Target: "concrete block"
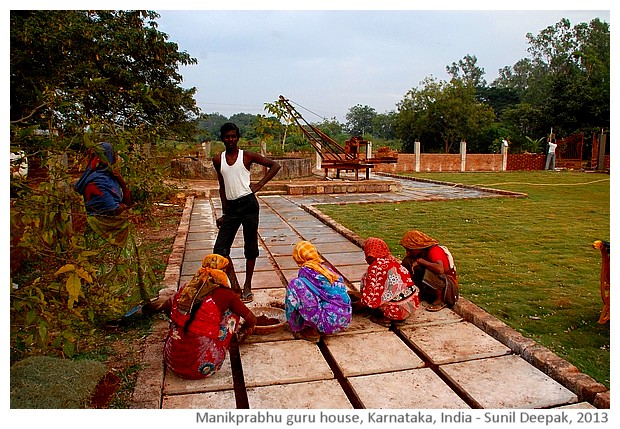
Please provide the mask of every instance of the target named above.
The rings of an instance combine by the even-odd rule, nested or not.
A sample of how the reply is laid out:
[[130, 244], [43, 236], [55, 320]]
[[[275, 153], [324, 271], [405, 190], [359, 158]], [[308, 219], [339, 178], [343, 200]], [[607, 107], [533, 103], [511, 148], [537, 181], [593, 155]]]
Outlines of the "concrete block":
[[[399, 337], [389, 331], [381, 332], [359, 333], [344, 335], [325, 337], [326, 345], [344, 376], [347, 377], [417, 368], [424, 366], [424, 361], [409, 348]], [[389, 353], [381, 353], [380, 350], [389, 350]]]
[[352, 406], [343, 390], [336, 379], [311, 382], [307, 382], [267, 386], [253, 387], [247, 389], [248, 401], [251, 409], [352, 409]]
[[428, 326], [414, 327], [402, 327], [401, 331], [430, 362], [437, 365], [487, 357], [505, 355], [510, 353], [510, 349], [486, 334], [475, 326], [467, 322], [456, 323]]
[[520, 408], [524, 409], [545, 408], [575, 403], [579, 400], [575, 394], [528, 363], [520, 357], [515, 355], [496, 357], [455, 363], [440, 366], [439, 370], [456, 386], [464, 391], [478, 407], [488, 409]]
[[350, 378], [349, 382], [365, 408], [378, 409], [462, 409], [470, 408], [465, 402], [429, 368], [416, 369], [380, 374], [368, 375]]

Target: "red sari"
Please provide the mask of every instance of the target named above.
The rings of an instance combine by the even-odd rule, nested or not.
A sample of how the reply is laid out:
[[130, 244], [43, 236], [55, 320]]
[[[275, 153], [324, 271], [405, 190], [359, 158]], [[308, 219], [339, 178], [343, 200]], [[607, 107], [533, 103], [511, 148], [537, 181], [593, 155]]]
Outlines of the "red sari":
[[[207, 296], [202, 303], [189, 324], [189, 314], [184, 315], [178, 309], [178, 299], [173, 299], [173, 306], [171, 312], [171, 325], [164, 349], [165, 362], [169, 369], [182, 378], [193, 379], [199, 379], [209, 377], [220, 369], [225, 359], [233, 335], [239, 326], [240, 317], [229, 310], [222, 313], [211, 296]], [[175, 298], [182, 293], [184, 286], [176, 293]]]
[[371, 256], [375, 259], [368, 267], [367, 272], [363, 275], [361, 284], [362, 290], [362, 301], [366, 306], [381, 309], [385, 317], [394, 320], [403, 320], [409, 317], [419, 306], [418, 290], [410, 276], [408, 270], [402, 266], [398, 260], [392, 256], [386, 243], [379, 239], [371, 237], [365, 241], [364, 249], [366, 256]]

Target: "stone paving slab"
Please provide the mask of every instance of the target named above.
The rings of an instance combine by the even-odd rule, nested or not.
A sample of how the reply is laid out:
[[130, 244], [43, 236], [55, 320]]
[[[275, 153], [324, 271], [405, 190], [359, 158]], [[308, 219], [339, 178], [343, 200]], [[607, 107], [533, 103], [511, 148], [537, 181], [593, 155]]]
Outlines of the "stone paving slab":
[[249, 405], [251, 409], [352, 409], [352, 406], [337, 380], [333, 379], [312, 382], [267, 386], [248, 388], [247, 393]]
[[285, 243], [287, 244], [275, 245], [276, 244], [269, 246], [269, 250], [271, 254], [274, 258], [278, 256], [290, 256], [292, 259], [292, 254], [295, 244], [291, 244]]
[[199, 380], [190, 380], [181, 378], [166, 368], [164, 379], [163, 391], [164, 395], [182, 394], [202, 392], [208, 392], [233, 389], [234, 386], [230, 357], [228, 353], [220, 371], [207, 378]]
[[267, 237], [263, 239], [263, 240], [267, 246], [271, 247], [275, 245], [277, 246], [294, 245], [302, 239], [298, 236], [290, 235], [280, 235], [276, 237]]
[[[384, 331], [382, 332], [359, 333], [348, 335], [326, 337], [324, 341], [344, 376], [347, 377], [417, 368], [424, 366], [424, 361], [417, 355], [399, 338], [393, 332]], [[383, 350], [389, 350], [388, 353], [379, 352]]]
[[246, 387], [250, 387], [279, 384], [284, 384], [307, 381], [313, 381], [333, 379], [334, 375], [316, 344], [301, 340], [294, 340], [290, 341], [279, 341], [259, 343], [244, 343], [239, 346]]
[[[256, 259], [255, 266], [255, 272], [260, 271], [272, 271], [275, 269], [273, 264], [271, 260], [268, 256], [268, 253], [263, 251], [261, 255]], [[241, 257], [232, 257], [232, 251], [231, 253], [231, 259], [234, 265], [235, 269], [237, 273], [245, 271], [246, 267], [246, 260], [243, 256]]]
[[234, 390], [227, 390], [225, 391], [212, 392], [192, 394], [168, 396], [164, 396], [162, 403], [162, 409], [233, 409], [237, 408]]
[[[258, 289], [271, 288], [284, 287], [281, 278], [275, 270], [264, 270], [262, 271], [255, 271], [252, 280], [252, 290], [256, 296], [255, 290]], [[244, 267], [244, 270], [240, 272], [236, 271], [238, 281], [241, 286], [245, 281], [246, 272]]]
[[355, 244], [347, 240], [346, 242], [342, 241], [331, 242], [323, 243], [317, 246], [317, 250], [324, 256], [326, 257], [331, 254], [339, 252], [361, 252], [363, 255], [363, 250]]
[[363, 264], [347, 265], [337, 265], [335, 268], [342, 274], [344, 278], [352, 282], [359, 282], [363, 275], [367, 271], [368, 265], [364, 262]]
[[274, 259], [279, 269], [284, 270], [299, 269], [299, 267], [292, 257], [292, 255], [287, 255], [285, 256], [275, 256]]
[[208, 240], [194, 240], [186, 242], [186, 252], [189, 251], [201, 250], [206, 254], [212, 252], [215, 242], [215, 238]]
[[419, 308], [401, 325], [400, 329], [402, 330], [412, 326], [420, 327], [425, 326], [440, 325], [464, 321], [462, 317], [453, 311], [447, 308], [437, 312], [426, 311], [425, 309], [429, 304], [423, 301], [422, 301]]
[[477, 406], [487, 409], [491, 408], [496, 409], [512, 408], [523, 409], [546, 408], [555, 406], [571, 404], [577, 402], [577, 396], [517, 355], [510, 355], [498, 357], [462, 362], [440, 366], [439, 371], [444, 374], [454, 383], [464, 390], [471, 399]]
[[332, 233], [318, 232], [312, 229], [308, 229], [307, 231], [298, 231], [302, 236], [306, 240], [314, 244], [318, 248], [324, 243], [350, 243], [350, 241], [332, 230]]
[[349, 382], [365, 408], [378, 409], [465, 409], [469, 407], [462, 399], [429, 368], [416, 369], [348, 378]]
[[481, 330], [471, 323], [463, 321], [464, 322], [416, 327], [402, 327], [401, 331], [430, 362], [437, 365], [462, 361], [511, 354], [510, 349]]
[[[343, 371], [350, 375], [347, 381], [365, 408], [467, 408], [469, 405], [453, 389], [470, 403], [485, 408], [552, 408], [552, 407], [581, 408], [593, 407], [585, 402], [577, 402], [577, 396], [518, 356], [504, 355], [437, 365], [429, 360], [433, 366], [354, 376], [356, 367], [365, 365], [353, 359], [358, 350], [386, 349], [384, 342], [388, 341], [386, 357], [396, 351], [403, 351], [388, 340], [377, 342], [362, 341], [362, 346], [355, 350], [347, 337], [355, 336], [397, 338], [404, 347], [407, 344], [389, 329], [369, 321], [368, 314], [354, 314], [351, 324], [344, 332], [323, 338], [325, 348]], [[327, 405], [318, 406], [319, 401], [326, 399], [335, 409], [352, 407], [317, 345], [306, 341], [292, 339], [292, 333], [287, 326], [270, 335], [251, 335], [247, 342], [239, 346], [248, 396], [252, 408], [331, 408]], [[300, 207], [301, 204], [358, 202], [362, 200], [371, 202], [412, 200], [412, 194], [419, 189], [403, 190], [401, 193], [364, 195], [261, 196], [261, 228], [271, 233], [264, 233], [267, 249], [260, 249], [267, 262], [269, 255], [292, 258], [292, 248], [301, 238], [314, 240], [320, 252], [329, 260], [330, 253], [364, 253], [343, 234], [326, 230], [323, 223]], [[220, 373], [206, 380], [196, 381], [178, 379], [174, 374], [165, 374], [161, 386], [164, 389], [163, 408], [236, 409], [229, 355]], [[218, 229], [213, 227], [217, 211], [221, 212], [219, 199], [195, 200], [190, 233], [187, 233], [186, 250], [210, 252]], [[399, 329], [414, 346], [417, 335], [425, 332], [427, 338], [432, 332], [443, 332], [448, 340], [454, 326], [463, 326], [462, 318], [449, 308], [435, 313], [424, 311], [424, 305]], [[275, 267], [255, 272], [253, 287], [256, 300], [248, 306], [284, 302], [285, 289], [282, 278]], [[359, 280], [368, 266], [363, 260], [359, 264], [345, 265], [338, 260], [337, 268], [353, 285], [359, 288]], [[429, 199], [462, 198], [464, 194], [444, 185], [427, 185], [433, 189]], [[238, 232], [231, 254], [241, 262], [235, 265], [237, 271], [245, 269], [242, 234]], [[281, 272], [287, 280], [297, 275], [298, 267]], [[427, 351], [433, 342], [421, 335]], [[314, 398], [308, 397], [318, 390], [323, 393]], [[439, 354], [435, 356], [438, 363], [446, 359]], [[189, 280], [195, 271], [180, 278]], [[417, 358], [430, 359], [422, 352]], [[429, 328], [445, 327], [436, 331]], [[476, 356], [477, 350], [467, 356]], [[240, 282], [245, 274], [240, 272]], [[455, 348], [461, 345], [455, 340]], [[403, 359], [393, 359], [400, 363]]]
[[364, 252], [359, 250], [355, 252], [323, 253], [322, 254], [323, 257], [336, 267], [340, 267], [346, 265], [359, 265], [362, 261], [367, 269], [368, 266], [365, 261]]
[[347, 335], [357, 333], [361, 333], [380, 332], [384, 333], [389, 332], [389, 328], [383, 326], [375, 323], [370, 320], [368, 314], [363, 314], [353, 313], [351, 321], [349, 325], [345, 330], [333, 335], [336, 336]]

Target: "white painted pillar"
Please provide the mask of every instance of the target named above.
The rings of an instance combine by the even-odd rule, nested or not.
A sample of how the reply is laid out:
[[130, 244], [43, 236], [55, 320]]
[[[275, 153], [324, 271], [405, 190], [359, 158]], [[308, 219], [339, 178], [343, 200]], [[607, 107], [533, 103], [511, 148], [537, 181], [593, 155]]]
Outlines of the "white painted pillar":
[[467, 143], [465, 141], [461, 141], [460, 144], [461, 165], [461, 172], [464, 172], [466, 168], [466, 151], [467, 151], [466, 147]]
[[503, 138], [501, 147], [502, 161], [502, 171], [506, 171], [507, 170], [507, 166], [508, 146], [508, 142], [504, 139]]
[[421, 146], [420, 141], [416, 140], [414, 143], [415, 163], [415, 172], [420, 172], [420, 150]]

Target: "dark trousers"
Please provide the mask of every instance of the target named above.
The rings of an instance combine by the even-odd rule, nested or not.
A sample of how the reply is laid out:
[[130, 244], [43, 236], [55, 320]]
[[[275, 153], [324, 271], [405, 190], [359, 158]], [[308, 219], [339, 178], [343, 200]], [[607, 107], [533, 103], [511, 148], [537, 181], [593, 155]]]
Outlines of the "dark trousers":
[[246, 259], [255, 259], [259, 256], [258, 239], [259, 211], [259, 204], [257, 198], [253, 193], [235, 200], [227, 200], [226, 208], [226, 212], [219, 230], [214, 248], [213, 253], [228, 257], [230, 256], [230, 251], [236, 235], [240, 226], [243, 226], [244, 250], [244, 255]]

